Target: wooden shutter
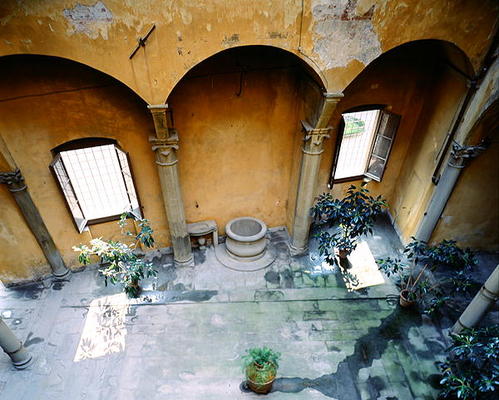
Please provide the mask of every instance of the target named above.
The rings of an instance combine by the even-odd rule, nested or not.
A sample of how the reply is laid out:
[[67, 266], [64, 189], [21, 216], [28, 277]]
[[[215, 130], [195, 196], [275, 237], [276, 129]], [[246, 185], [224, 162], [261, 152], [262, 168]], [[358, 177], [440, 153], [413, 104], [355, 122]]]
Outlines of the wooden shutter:
[[338, 129], [338, 134], [336, 138], [334, 156], [332, 165], [330, 173], [328, 185], [328, 186], [330, 190], [333, 186], [334, 180], [334, 176], [336, 172], [336, 169], [338, 161], [341, 144], [343, 137], [345, 126], [345, 122], [343, 117], [342, 116]]
[[87, 220], [85, 217], [73, 187], [61, 156], [57, 154], [50, 166], [52, 172], [55, 177], [64, 196], [67, 206], [73, 217], [74, 223], [80, 234], [87, 225]]
[[397, 129], [399, 125], [401, 117], [398, 115], [383, 110], [381, 112], [377, 131], [365, 175], [370, 178], [379, 182], [381, 181], [393, 143]]
[[120, 166], [121, 171], [123, 179], [127, 193], [129, 201], [129, 212], [136, 218], [141, 219], [142, 217], [141, 208], [138, 196], [134, 186], [132, 174], [129, 161], [128, 153], [127, 153], [115, 146], [116, 152]]

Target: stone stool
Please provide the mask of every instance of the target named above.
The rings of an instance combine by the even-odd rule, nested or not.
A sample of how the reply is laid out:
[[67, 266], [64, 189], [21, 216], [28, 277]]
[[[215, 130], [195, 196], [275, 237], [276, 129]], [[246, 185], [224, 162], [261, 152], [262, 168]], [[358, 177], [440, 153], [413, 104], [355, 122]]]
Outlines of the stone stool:
[[187, 230], [190, 236], [195, 237], [200, 237], [212, 233], [213, 239], [213, 246], [216, 247], [218, 246], [218, 230], [217, 226], [216, 221], [212, 220], [203, 221], [194, 223], [187, 224]]

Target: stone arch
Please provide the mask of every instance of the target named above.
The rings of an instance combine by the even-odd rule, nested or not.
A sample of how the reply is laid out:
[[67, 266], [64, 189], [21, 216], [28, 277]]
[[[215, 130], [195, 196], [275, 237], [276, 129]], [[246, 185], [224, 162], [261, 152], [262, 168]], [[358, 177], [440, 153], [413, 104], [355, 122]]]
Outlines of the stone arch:
[[311, 78], [325, 91], [327, 87], [327, 81], [321, 70], [315, 65], [307, 60], [302, 56], [287, 49], [282, 47], [268, 45], [254, 44], [237, 46], [226, 49], [220, 50], [205, 57], [189, 69], [181, 76], [179, 77], [170, 94], [174, 92], [176, 86], [185, 78], [191, 74], [204, 64], [209, 63], [226, 55], [237, 52], [244, 52], [245, 50], [258, 49], [265, 49], [268, 53], [273, 52], [277, 55], [286, 55], [291, 60], [293, 60], [306, 71]]
[[[0, 106], [0, 133], [17, 166], [23, 174], [31, 195], [66, 264], [71, 267], [76, 265], [71, 247], [85, 240], [75, 229], [60, 192], [49, 168], [53, 156], [51, 150], [62, 143], [81, 138], [105, 137], [115, 139], [130, 156], [130, 165], [134, 170], [138, 193], [147, 194], [143, 199], [144, 215], [153, 222], [158, 232], [156, 239], [161, 247], [170, 245], [166, 216], [162, 202], [159, 181], [147, 133], [154, 133], [154, 125], [145, 101], [127, 86], [110, 76], [83, 64], [58, 57], [27, 55], [14, 55], [0, 58], [1, 81]], [[120, 237], [119, 228], [115, 222], [104, 222], [89, 228], [93, 234], [97, 236]], [[24, 278], [20, 273], [16, 275], [16, 259], [8, 260], [6, 266], [5, 281]], [[7, 220], [14, 233], [13, 238], [20, 244], [19, 238], [26, 234], [18, 220]], [[43, 258], [33, 256], [26, 264], [26, 269], [20, 271], [29, 277], [31, 265], [43, 264]], [[37, 254], [35, 242], [32, 254]]]
[[[404, 241], [409, 240], [415, 232], [434, 187], [432, 179], [437, 173], [439, 161], [445, 154], [449, 135], [463, 100], [468, 90], [467, 82], [474, 77], [474, 71], [466, 54], [452, 43], [438, 40], [418, 40], [397, 46], [381, 55], [368, 64], [349, 84], [344, 91], [345, 96], [338, 106], [339, 114], [330, 122], [334, 127], [339, 125], [341, 113], [352, 108], [370, 104], [384, 104], [388, 106], [388, 110], [402, 117], [388, 159], [384, 176], [381, 182], [370, 182], [371, 191], [386, 197], [390, 206], [390, 213]], [[329, 149], [325, 152], [322, 183], [329, 177], [335, 154], [341, 139], [337, 137], [332, 139]], [[345, 183], [333, 183], [333, 192], [338, 195], [353, 181]]]
[[18, 54], [12, 54], [0, 56], [0, 64], [12, 62], [10, 63], [18, 62], [35, 63], [41, 61], [48, 63], [50, 62], [66, 64], [67, 65], [78, 66], [83, 69], [81, 70], [95, 73], [104, 77], [115, 84], [124, 86], [132, 93], [143, 101], [145, 101], [143, 97], [141, 96], [129, 86], [127, 84], [113, 76], [88, 64], [65, 57], [40, 54], [16, 53]]
[[288, 225], [291, 217], [287, 214], [292, 208], [292, 196], [296, 195], [297, 173], [300, 161], [301, 135], [300, 120], [307, 119], [313, 121], [325, 90], [324, 80], [295, 54], [272, 46], [241, 46], [219, 52], [193, 67], [177, 84], [167, 99], [180, 138], [179, 167], [187, 220], [191, 222], [207, 219], [216, 219], [221, 228], [231, 219], [247, 215], [261, 219], [271, 227]]

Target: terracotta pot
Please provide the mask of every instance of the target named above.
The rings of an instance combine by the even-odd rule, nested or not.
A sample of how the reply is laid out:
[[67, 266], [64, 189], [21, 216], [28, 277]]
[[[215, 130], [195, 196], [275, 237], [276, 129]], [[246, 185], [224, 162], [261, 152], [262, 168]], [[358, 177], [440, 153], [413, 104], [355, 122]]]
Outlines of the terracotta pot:
[[[247, 387], [254, 392], [260, 394], [267, 394], [271, 391], [274, 380], [275, 382], [276, 376], [275, 369], [274, 371], [274, 376], [268, 381], [264, 383], [258, 383], [251, 379], [251, 378], [255, 378], [255, 376], [249, 376], [252, 374], [248, 373], [248, 368], [246, 373], [247, 377]], [[258, 371], [258, 367], [254, 368]]]
[[349, 254], [349, 251], [347, 250], [338, 250], [338, 257], [341, 259], [346, 259]]
[[[139, 285], [139, 281], [131, 281], [133, 282], [129, 285], [127, 286], [130, 288], [134, 288], [137, 295], [136, 297], [140, 296], [141, 288]], [[129, 293], [129, 297], [133, 297], [135, 296], [131, 296]]]
[[399, 302], [400, 306], [405, 307], [409, 307], [413, 305], [414, 305], [415, 302], [411, 300], [409, 300], [409, 292], [407, 289], [403, 289], [400, 293], [399, 298]]

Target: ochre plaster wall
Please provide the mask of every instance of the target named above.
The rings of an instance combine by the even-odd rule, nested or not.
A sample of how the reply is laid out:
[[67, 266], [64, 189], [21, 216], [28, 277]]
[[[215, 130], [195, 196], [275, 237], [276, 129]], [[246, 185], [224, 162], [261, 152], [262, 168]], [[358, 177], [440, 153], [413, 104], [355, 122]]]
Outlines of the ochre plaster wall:
[[[188, 222], [214, 217], [222, 228], [228, 219], [245, 214], [260, 217], [271, 226], [291, 225], [300, 160], [301, 135], [298, 122], [306, 113], [299, 94], [299, 85], [290, 72], [246, 73], [240, 97], [233, 94], [239, 92], [239, 74], [180, 81], [195, 65], [223, 49], [256, 44], [279, 47], [295, 54], [319, 74], [327, 91], [347, 94], [331, 124], [337, 127], [341, 111], [360, 104], [387, 103], [403, 118], [382, 184], [371, 182], [372, 192], [384, 194], [405, 241], [414, 233], [432, 189], [431, 179], [437, 150], [451, 122], [463, 89], [447, 71], [428, 80], [428, 70], [415, 70], [409, 65], [403, 72], [397, 64], [362, 70], [384, 52], [409, 41], [436, 38], [459, 46], [476, 72], [492, 40], [499, 6], [494, 0], [486, 0], [477, 7], [475, 0], [464, 0], [459, 2], [406, 0], [403, 5], [397, 0], [286, 0], [229, 2], [225, 0], [191, 2], [154, 0], [137, 6], [136, 2], [116, 0], [28, 0], [24, 1], [6, 0], [0, 6], [0, 56], [14, 54], [36, 54], [53, 55], [81, 62], [122, 81], [150, 105], [171, 101], [180, 135], [180, 176]], [[75, 265], [71, 246], [97, 236], [116, 238], [120, 234], [114, 223], [96, 225], [83, 235], [77, 234], [48, 168], [51, 158], [50, 149], [66, 141], [82, 137], [101, 136], [115, 138], [130, 155], [145, 216], [152, 221], [159, 247], [170, 244], [154, 158], [146, 137], [153, 133], [152, 122], [143, 102], [117, 82], [92, 70], [60, 61], [48, 64], [39, 60], [28, 69], [29, 60], [12, 64], [8, 58], [0, 58], [0, 132], [25, 176], [35, 202], [67, 264]], [[4, 200], [0, 209], [5, 231], [25, 236], [27, 228], [16, 219], [14, 203]], [[326, 190], [335, 142], [334, 133], [326, 146], [318, 182], [318, 193]], [[20, 272], [29, 262], [16, 262], [1, 249], [0, 267], [5, 269], [4, 280], [27, 276]], [[156, 29], [131, 61], [128, 57], [139, 38], [155, 23]], [[28, 240], [34, 266], [45, 263], [37, 246]], [[333, 192], [339, 195], [347, 185], [334, 186]], [[431, 55], [421, 54], [421, 60], [431, 61]], [[3, 190], [0, 196], [10, 195]]]
[[[437, 165], [439, 151], [443, 144], [446, 134], [450, 131], [459, 106], [466, 92], [466, 83], [464, 79], [446, 67], [436, 68], [432, 74], [434, 79], [427, 88], [426, 99], [412, 140], [409, 146], [410, 150], [401, 169], [400, 175], [396, 183], [396, 189], [391, 210], [395, 223], [398, 227], [404, 242], [410, 241], [412, 236], [416, 234], [419, 225], [435, 187], [431, 179]], [[450, 233], [450, 240], [458, 233]]]
[[192, 222], [209, 219], [216, 219], [221, 233], [225, 232], [225, 225], [230, 219], [243, 216], [250, 216], [262, 219], [270, 227], [286, 225], [287, 202], [290, 185], [290, 177], [295, 145], [294, 140], [299, 131], [299, 99], [296, 73], [292, 70], [274, 70], [252, 71], [243, 74], [242, 81], [240, 73], [202, 74], [186, 79], [180, 83], [168, 101], [173, 110], [175, 125], [180, 137], [179, 164], [182, 189], [187, 221]]
[[49, 274], [51, 270], [39, 246], [24, 220], [22, 215], [17, 206], [14, 199], [5, 185], [0, 185], [0, 280], [4, 283], [17, 282], [37, 278]]
[[[338, 129], [326, 146], [322, 161], [317, 194], [328, 191], [327, 185], [333, 160], [340, 118], [342, 112], [361, 105], [378, 104], [387, 105], [392, 112], [402, 117], [390, 155], [388, 164], [381, 182], [371, 181], [367, 186], [374, 195], [382, 195], [387, 199], [389, 210], [403, 241], [408, 241], [416, 232], [418, 224], [433, 188], [431, 177], [436, 165], [436, 157], [444, 138], [450, 127], [465, 90], [465, 84], [462, 78], [439, 63], [434, 65], [430, 60], [434, 59], [428, 49], [429, 56], [425, 59], [422, 54], [406, 52], [403, 57], [396, 54], [388, 54], [371, 64], [344, 92], [345, 97], [340, 103], [330, 124]], [[334, 184], [331, 191], [335, 197], [342, 197], [351, 184], [359, 185], [361, 180]]]
[[499, 144], [496, 140], [486, 151], [467, 166], [462, 173], [438, 224], [432, 236], [432, 241], [436, 242], [451, 238], [458, 241], [460, 246], [489, 251], [499, 251], [499, 187], [498, 183], [499, 169]]
[[[121, 235], [116, 221], [90, 226], [90, 231], [80, 235], [76, 230], [58, 187], [49, 169], [52, 158], [51, 148], [68, 141], [84, 137], [106, 137], [116, 139], [125, 151], [129, 152], [131, 164], [135, 174], [135, 184], [144, 208], [144, 214], [151, 222], [156, 232], [157, 246], [162, 247], [169, 245], [168, 231], [153, 153], [147, 137], [154, 132], [152, 119], [144, 103], [125, 87], [95, 71], [70, 62], [38, 57], [17, 57], [8, 60], [4, 59], [0, 66], [0, 132], [17, 165], [22, 171], [32, 197], [66, 263], [70, 266], [76, 266], [75, 254], [70, 247], [86, 242], [92, 237], [117, 238]], [[18, 242], [0, 243], [0, 263], [2, 278], [5, 282], [25, 277], [27, 273], [21, 270], [27, 266], [45, 264], [44, 258], [22, 220], [14, 202], [8, 199], [8, 190], [3, 186], [0, 213], [2, 232], [11, 232]]]
[[[457, 45], [468, 55], [476, 71], [492, 39], [499, 6], [495, 0], [484, 0], [477, 6], [476, 0], [449, 1], [393, 0], [250, 0], [240, 1], [214, 0], [152, 0], [138, 3], [130, 0], [3, 0], [0, 7], [0, 55], [24, 53], [54, 55], [85, 63], [118, 79], [131, 88], [150, 104], [163, 103], [182, 76], [199, 62], [220, 51], [231, 47], [258, 44], [275, 46], [292, 52], [323, 73], [325, 86], [331, 91], [342, 91], [364, 67], [381, 54], [405, 42], [433, 38], [448, 41]], [[145, 48], [139, 50], [131, 61], [128, 57], [137, 44], [137, 38], [145, 35], [154, 23], [156, 28], [149, 38]]]

